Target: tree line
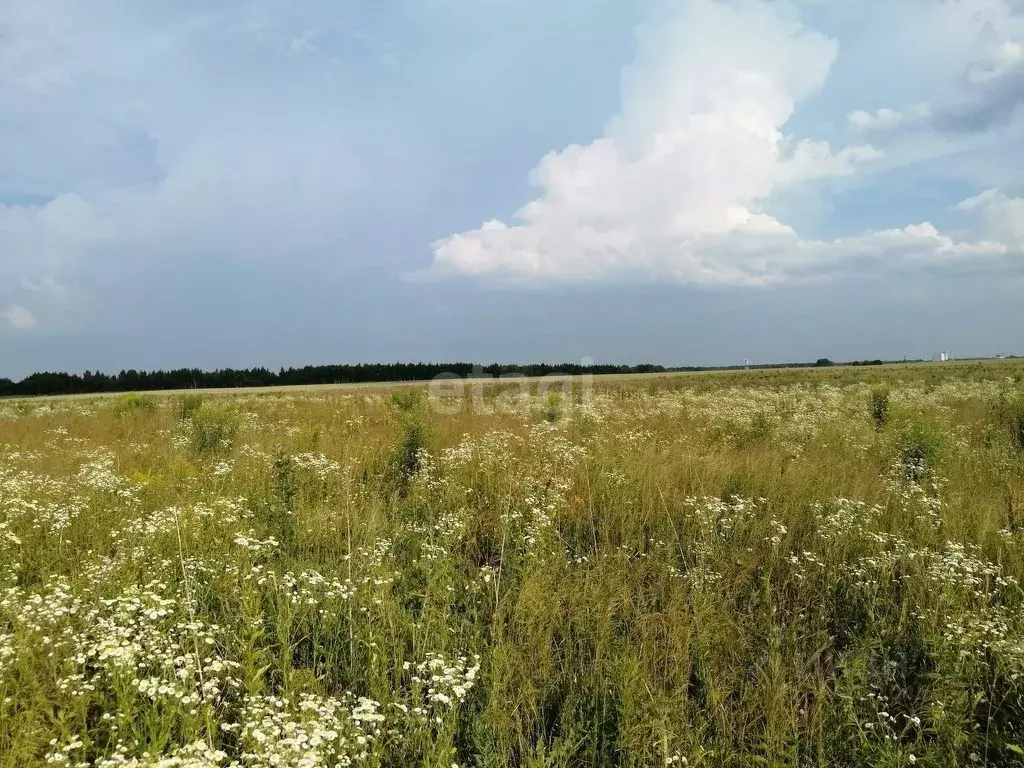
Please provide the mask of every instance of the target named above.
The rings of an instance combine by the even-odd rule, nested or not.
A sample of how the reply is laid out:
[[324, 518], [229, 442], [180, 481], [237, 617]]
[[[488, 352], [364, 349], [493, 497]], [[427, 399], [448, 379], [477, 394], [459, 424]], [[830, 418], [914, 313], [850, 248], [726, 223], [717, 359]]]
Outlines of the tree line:
[[595, 375], [711, 371], [718, 370], [798, 368], [840, 365], [881, 365], [887, 362], [879, 359], [836, 363], [825, 357], [812, 362], [797, 362], [720, 366], [666, 366], [650, 364], [628, 365], [597, 364], [588, 366], [573, 363], [551, 364], [492, 364], [483, 366], [466, 362], [444, 363], [371, 363], [307, 366], [299, 368], [281, 368], [275, 371], [264, 367], [241, 369], [228, 368], [206, 371], [196, 368], [151, 371], [123, 370], [115, 374], [87, 371], [82, 374], [62, 372], [35, 372], [18, 382], [0, 377], [0, 397], [24, 397], [28, 396], [194, 389], [248, 388], [282, 386], [427, 381], [445, 373], [464, 378], [476, 376], [492, 377], [513, 374], [536, 377], [552, 374], [572, 375], [591, 374]]
[[520, 374], [527, 376], [543, 376], [554, 373], [576, 375], [586, 373], [595, 375], [664, 372], [665, 366], [646, 364], [630, 366], [626, 365], [534, 364], [494, 364], [481, 366], [470, 363], [397, 363], [383, 363], [307, 366], [299, 368], [282, 368], [276, 371], [264, 367], [245, 369], [228, 368], [209, 371], [193, 368], [151, 371], [123, 370], [116, 374], [87, 371], [82, 374], [62, 372], [33, 373], [20, 381], [0, 378], [0, 397], [191, 389], [257, 387], [415, 381], [430, 380], [441, 374], [453, 374], [460, 377]]

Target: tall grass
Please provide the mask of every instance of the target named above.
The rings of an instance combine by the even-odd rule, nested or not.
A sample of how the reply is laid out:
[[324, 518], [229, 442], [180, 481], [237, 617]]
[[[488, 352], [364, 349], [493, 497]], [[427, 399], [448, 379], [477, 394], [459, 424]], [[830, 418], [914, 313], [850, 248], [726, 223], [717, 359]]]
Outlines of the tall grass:
[[958, 365], [608, 379], [586, 403], [536, 394], [523, 407], [440, 415], [418, 391], [324, 390], [194, 399], [155, 396], [142, 408], [115, 397], [0, 402], [0, 766], [388, 766], [887, 766], [1020, 765], [1024, 743], [1024, 620], [1022, 616], [1024, 459], [1013, 430], [1022, 387], [1007, 366]]

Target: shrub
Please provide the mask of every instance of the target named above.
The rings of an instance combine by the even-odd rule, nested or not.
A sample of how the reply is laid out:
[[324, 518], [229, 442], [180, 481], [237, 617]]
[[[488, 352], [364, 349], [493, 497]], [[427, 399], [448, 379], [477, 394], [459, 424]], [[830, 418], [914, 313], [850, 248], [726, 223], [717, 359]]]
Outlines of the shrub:
[[265, 522], [286, 547], [293, 547], [296, 536], [296, 521], [294, 513], [295, 500], [298, 493], [299, 484], [293, 459], [288, 454], [278, 453], [273, 466], [272, 497], [269, 505], [264, 512]]
[[1011, 446], [1018, 451], [1024, 451], [1024, 394], [1015, 398], [1001, 402], [998, 408], [998, 414], [999, 420], [1007, 432]]
[[130, 392], [119, 395], [115, 400], [114, 407], [115, 412], [121, 415], [125, 415], [137, 413], [151, 413], [156, 410], [156, 401], [150, 396], [135, 392]]
[[407, 413], [416, 411], [420, 408], [423, 398], [423, 392], [419, 390], [411, 390], [403, 392], [393, 392], [391, 396], [394, 403], [400, 413]]
[[398, 491], [400, 496], [405, 496], [412, 478], [419, 473], [422, 465], [422, 455], [427, 443], [428, 427], [423, 410], [423, 393], [417, 390], [410, 392], [397, 392], [392, 394], [392, 400], [398, 408], [398, 421], [402, 428], [402, 433], [399, 443], [393, 451], [390, 459], [388, 473], [391, 486]]
[[1024, 402], [1018, 404], [1011, 414], [1010, 419], [1010, 427], [1011, 439], [1013, 444], [1017, 450], [1024, 451]]
[[876, 430], [881, 431], [884, 427], [888, 419], [889, 402], [890, 392], [889, 388], [883, 385], [873, 388], [869, 397], [869, 412], [874, 423]]
[[203, 396], [198, 393], [188, 393], [183, 395], [177, 400], [176, 406], [176, 410], [179, 420], [185, 420], [190, 419], [199, 411], [203, 404]]
[[190, 438], [193, 450], [200, 456], [206, 456], [229, 450], [237, 435], [239, 424], [238, 414], [235, 410], [223, 405], [203, 404], [192, 414]]
[[937, 433], [921, 424], [912, 422], [905, 425], [896, 438], [895, 444], [896, 460], [905, 479], [911, 482], [919, 482], [927, 475], [936, 469], [941, 455], [942, 441]]
[[426, 425], [420, 418], [412, 417], [403, 420], [403, 434], [401, 442], [395, 453], [395, 461], [400, 474], [403, 487], [421, 470], [422, 460], [422, 453], [425, 447], [427, 430]]
[[294, 449], [298, 452], [315, 452], [319, 451], [322, 437], [322, 429], [316, 425], [307, 424], [296, 428], [294, 433], [293, 440]]
[[548, 392], [543, 412], [545, 420], [551, 423], [557, 421], [561, 413], [561, 404], [562, 400], [560, 392]]
[[763, 410], [757, 412], [746, 422], [738, 420], [726, 422], [716, 430], [718, 438], [734, 448], [741, 450], [745, 450], [756, 444], [772, 439], [777, 427], [776, 421], [771, 414]]

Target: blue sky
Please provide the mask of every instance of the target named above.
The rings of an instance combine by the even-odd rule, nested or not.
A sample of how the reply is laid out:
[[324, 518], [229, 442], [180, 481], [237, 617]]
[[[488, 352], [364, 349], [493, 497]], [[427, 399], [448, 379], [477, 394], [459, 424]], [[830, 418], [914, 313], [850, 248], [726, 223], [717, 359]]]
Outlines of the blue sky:
[[1019, 0], [792, 1], [754, 0], [518, 0], [396, 0], [131, 3], [120, 0], [7, 0], [0, 9], [0, 375], [18, 377], [33, 370], [248, 366], [405, 359], [574, 360], [708, 364], [799, 359], [921, 356], [947, 349], [966, 355], [1024, 351], [1024, 3]]

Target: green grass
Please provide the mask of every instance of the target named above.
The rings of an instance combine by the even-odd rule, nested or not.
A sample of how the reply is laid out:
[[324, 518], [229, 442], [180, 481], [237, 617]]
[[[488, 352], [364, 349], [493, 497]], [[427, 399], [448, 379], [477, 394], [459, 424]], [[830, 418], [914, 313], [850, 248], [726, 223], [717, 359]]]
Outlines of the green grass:
[[1020, 582], [1024, 575], [1024, 455], [1017, 438], [1024, 387], [1020, 361], [599, 378], [590, 397], [540, 394], [513, 408], [516, 385], [486, 385], [487, 413], [435, 407], [414, 388], [348, 388], [0, 401], [0, 765], [191, 766], [785, 766], [1024, 765], [1024, 628]]

